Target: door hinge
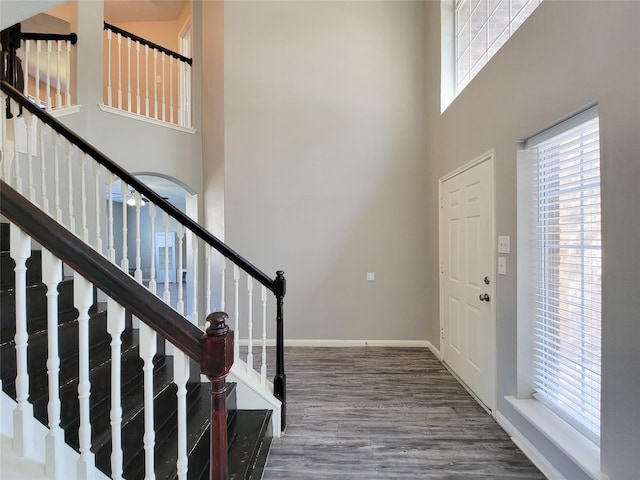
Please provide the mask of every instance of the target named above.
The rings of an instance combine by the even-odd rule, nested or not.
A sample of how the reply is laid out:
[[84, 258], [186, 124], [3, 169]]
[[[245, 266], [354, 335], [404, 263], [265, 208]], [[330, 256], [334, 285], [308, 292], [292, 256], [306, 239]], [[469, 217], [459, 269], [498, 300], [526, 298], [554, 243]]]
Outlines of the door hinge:
[[445, 334], [444, 333], [444, 327], [441, 327], [441, 339], [444, 339]]
[[440, 208], [443, 209], [444, 207], [444, 198], [442, 195], [440, 198]]

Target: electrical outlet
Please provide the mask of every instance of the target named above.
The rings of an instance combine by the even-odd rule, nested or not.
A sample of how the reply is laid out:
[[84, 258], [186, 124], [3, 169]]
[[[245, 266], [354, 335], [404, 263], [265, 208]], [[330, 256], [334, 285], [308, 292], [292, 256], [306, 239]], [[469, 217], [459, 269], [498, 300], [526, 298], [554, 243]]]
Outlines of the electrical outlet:
[[375, 272], [367, 272], [366, 275], [366, 280], [369, 281], [375, 281]]
[[506, 275], [506, 258], [504, 257], [498, 257], [498, 274], [502, 275]]
[[508, 236], [498, 236], [498, 253], [510, 254], [510, 237]]

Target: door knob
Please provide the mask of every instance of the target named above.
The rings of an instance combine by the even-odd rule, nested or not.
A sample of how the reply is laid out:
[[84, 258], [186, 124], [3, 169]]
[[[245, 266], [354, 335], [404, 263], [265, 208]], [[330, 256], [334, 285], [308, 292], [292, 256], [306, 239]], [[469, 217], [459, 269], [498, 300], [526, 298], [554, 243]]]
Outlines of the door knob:
[[480, 301], [490, 302], [490, 298], [488, 294], [486, 293], [482, 294], [480, 294], [479, 297]]

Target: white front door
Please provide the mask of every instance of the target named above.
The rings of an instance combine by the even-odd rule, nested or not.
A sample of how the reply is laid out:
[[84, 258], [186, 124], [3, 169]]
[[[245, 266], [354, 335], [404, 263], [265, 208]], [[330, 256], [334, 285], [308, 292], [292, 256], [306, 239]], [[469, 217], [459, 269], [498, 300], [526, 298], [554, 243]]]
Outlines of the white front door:
[[441, 348], [444, 361], [486, 407], [493, 410], [495, 391], [495, 322], [492, 304], [495, 280], [493, 276], [493, 209], [492, 152], [478, 159], [468, 166], [440, 179], [440, 226]]

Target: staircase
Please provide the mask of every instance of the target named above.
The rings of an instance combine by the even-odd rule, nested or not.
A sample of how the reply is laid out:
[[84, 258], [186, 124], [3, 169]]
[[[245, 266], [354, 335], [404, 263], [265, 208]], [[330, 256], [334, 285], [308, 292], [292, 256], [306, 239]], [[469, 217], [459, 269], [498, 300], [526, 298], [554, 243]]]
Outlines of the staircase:
[[[123, 476], [127, 479], [141, 479], [145, 477], [144, 443], [143, 364], [139, 350], [139, 332], [133, 325], [131, 314], [127, 314], [122, 337], [121, 371]], [[110, 336], [107, 332], [106, 303], [94, 301], [89, 319], [91, 396], [90, 401], [92, 433], [91, 449], [95, 456], [96, 467], [107, 475], [111, 475], [110, 379], [111, 375]], [[271, 410], [238, 410], [235, 383], [227, 387], [227, 425], [229, 464], [229, 479], [260, 479], [271, 443]], [[47, 323], [46, 286], [42, 283], [41, 252], [34, 249], [27, 265], [27, 287], [29, 402], [33, 405], [34, 417], [47, 426], [48, 391], [47, 386]], [[78, 312], [74, 306], [73, 278], [64, 278], [59, 286], [58, 315], [59, 321], [61, 423], [66, 443], [78, 451], [79, 404], [78, 395]], [[153, 357], [155, 448], [155, 478], [169, 479], [177, 478], [176, 465], [178, 445], [176, 409], [176, 386], [173, 382], [173, 357], [164, 352], [164, 341], [158, 340], [157, 354]], [[16, 358], [15, 343], [14, 261], [10, 257], [9, 224], [2, 223], [0, 231], [1, 268], [0, 275], [1, 316], [0, 353], [2, 386], [5, 393], [15, 399]], [[188, 479], [209, 478], [209, 437], [211, 401], [207, 388], [196, 373], [187, 384], [187, 449], [189, 457]]]

